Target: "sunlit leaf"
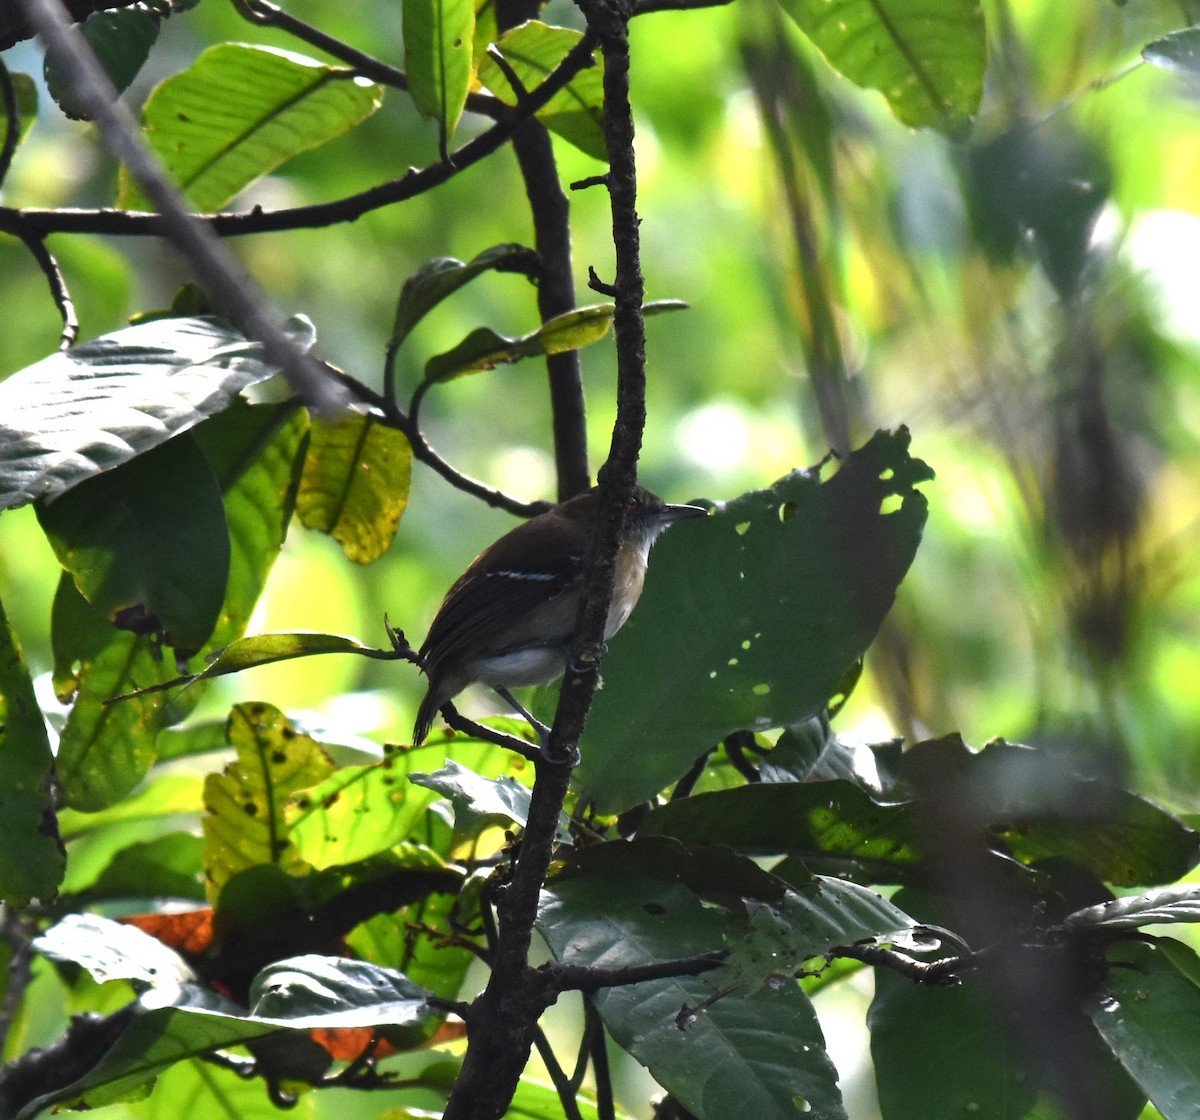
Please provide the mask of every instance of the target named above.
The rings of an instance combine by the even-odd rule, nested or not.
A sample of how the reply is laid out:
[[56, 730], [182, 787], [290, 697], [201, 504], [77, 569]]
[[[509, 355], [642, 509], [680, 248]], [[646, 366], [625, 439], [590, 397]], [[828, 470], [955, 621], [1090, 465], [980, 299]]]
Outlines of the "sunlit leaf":
[[230, 716], [229, 737], [238, 757], [220, 774], [210, 775], [205, 784], [205, 814], [203, 826], [207, 847], [205, 863], [206, 885], [210, 900], [215, 902], [232, 876], [242, 870], [264, 864], [274, 865], [286, 871], [301, 871], [307, 868], [290, 839], [285, 807], [298, 793], [323, 781], [334, 769], [322, 747], [308, 736], [296, 732], [281, 712], [267, 704], [251, 703], [236, 706]]
[[369, 563], [383, 554], [391, 544], [408, 499], [412, 467], [412, 449], [403, 431], [383, 425], [369, 415], [349, 412], [332, 419], [315, 418], [297, 500], [297, 514], [305, 527], [332, 535], [341, 544], [348, 559], [358, 563]]
[[[291, 52], [239, 43], [222, 43], [205, 50], [187, 70], [163, 82], [153, 91], [142, 112], [147, 141], [193, 206], [201, 212], [219, 209], [249, 184], [298, 154], [321, 145], [350, 129], [378, 109], [383, 89], [346, 68], [330, 66]], [[146, 209], [148, 204], [126, 169], [122, 169], [118, 205], [126, 209]]]
[[[84, 39], [117, 92], [123, 92], [131, 83], [147, 59], [159, 35], [160, 14], [150, 3], [136, 3], [118, 10], [92, 12], [79, 26]], [[90, 115], [76, 95], [68, 62], [65, 70], [54, 51], [46, 54], [44, 71], [48, 92], [67, 117], [76, 120], [90, 119]]]
[[[54, 496], [89, 477], [134, 457], [226, 408], [241, 390], [277, 372], [263, 361], [260, 347], [226, 324], [211, 318], [160, 319], [122, 330], [54, 354], [0, 382], [0, 509]], [[309, 321], [298, 316], [288, 323], [294, 342], [308, 349], [316, 338]]]
[[[463, 374], [494, 369], [498, 364], [513, 363], [526, 358], [575, 350], [604, 338], [611, 326], [615, 308], [614, 304], [600, 304], [573, 310], [554, 317], [529, 334], [514, 338], [501, 335], [487, 327], [477, 328], [451, 350], [431, 358], [426, 364], [425, 377], [432, 381], [444, 381]], [[684, 309], [687, 305], [679, 301], [665, 300], [648, 303], [643, 309], [645, 314]]]
[[[596, 65], [579, 73], [535, 115], [545, 126], [585, 153], [599, 160], [607, 161], [607, 151], [603, 128], [603, 63], [597, 60]], [[501, 34], [497, 47], [527, 92], [533, 92], [577, 44], [582, 36], [579, 31], [547, 25], [537, 20], [531, 20]], [[480, 80], [492, 93], [511, 104], [518, 104], [518, 95], [501, 68], [487, 55], [479, 63]]]
[[405, 67], [409, 82], [409, 90], [418, 111], [437, 122], [443, 148], [452, 135], [464, 108], [472, 74], [472, 54], [475, 16], [473, 0], [403, 0], [402, 11]]
[[978, 0], [780, 0], [782, 8], [817, 45], [832, 66], [858, 85], [882, 91], [896, 117], [911, 127], [933, 127], [952, 137], [963, 134], [980, 104], [986, 63], [985, 16]]
[[604, 812], [622, 809], [651, 797], [683, 773], [698, 756], [735, 730], [789, 726], [818, 713], [844, 685], [845, 675], [869, 646], [916, 551], [926, 517], [927, 500], [915, 487], [933, 476], [927, 465], [908, 455], [908, 432], [878, 432], [867, 445], [847, 456], [827, 482], [815, 471], [795, 471], [767, 490], [752, 492], [723, 504], [711, 516], [673, 526], [655, 546], [643, 595], [628, 624], [612, 639], [603, 666], [604, 688], [597, 692], [582, 745], [583, 759], [576, 773], [580, 788]]
[[54, 763], [45, 727], [23, 655], [4, 610], [0, 604], [0, 899], [10, 906], [22, 907], [34, 897], [49, 900], [55, 893], [64, 873], [65, 857], [52, 805], [49, 783]]
[[45, 955], [83, 965], [100, 984], [115, 979], [129, 979], [148, 986], [180, 984], [195, 979], [194, 974], [178, 954], [159, 941], [133, 926], [92, 914], [69, 914], [34, 941], [34, 947]]

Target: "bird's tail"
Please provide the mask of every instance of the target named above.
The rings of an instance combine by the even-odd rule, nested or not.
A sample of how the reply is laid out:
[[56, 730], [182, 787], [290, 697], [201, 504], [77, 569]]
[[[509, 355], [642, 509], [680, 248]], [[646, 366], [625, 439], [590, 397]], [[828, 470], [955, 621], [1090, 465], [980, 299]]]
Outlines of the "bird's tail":
[[439, 709], [445, 701], [440, 689], [435, 688], [435, 682], [431, 680], [430, 685], [419, 707], [413, 733], [412, 746], [418, 746], [427, 738]]

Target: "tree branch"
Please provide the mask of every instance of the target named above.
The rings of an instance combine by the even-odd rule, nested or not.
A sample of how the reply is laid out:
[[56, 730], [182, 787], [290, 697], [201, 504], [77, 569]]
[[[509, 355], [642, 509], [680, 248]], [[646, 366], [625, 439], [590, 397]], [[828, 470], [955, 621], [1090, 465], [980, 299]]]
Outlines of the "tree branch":
[[543, 971], [550, 989], [557, 994], [567, 991], [578, 991], [590, 993], [606, 988], [621, 987], [662, 979], [700, 975], [718, 968], [729, 955], [729, 950], [721, 949], [691, 957], [616, 968], [602, 968], [586, 965], [552, 964], [543, 967]]
[[[591, 34], [598, 36], [605, 59], [605, 135], [612, 168], [609, 185], [612, 202], [617, 294], [614, 320], [618, 368], [617, 415], [609, 457], [600, 477], [601, 504], [573, 646], [577, 668], [568, 668], [549, 744], [550, 757], [567, 760], [575, 754], [598, 679], [606, 617], [613, 592], [615, 559], [624, 513], [634, 485], [645, 412], [644, 329], [641, 311], [645, 291], [640, 267], [632, 113], [629, 102], [629, 51], [627, 22], [633, 8], [611, 5], [605, 0], [581, 0]], [[474, 1004], [468, 1023], [469, 1044], [461, 1071], [444, 1113], [444, 1120], [498, 1120], [507, 1107], [531, 1051], [537, 1018], [553, 998], [545, 978], [529, 967], [528, 957], [539, 898], [553, 852], [556, 825], [569, 784], [571, 766], [539, 760], [526, 827], [513, 875], [498, 905], [500, 936], [488, 985]]]
[[[308, 228], [320, 228], [355, 220], [368, 212], [410, 199], [435, 188], [502, 147], [525, 119], [543, 106], [579, 72], [592, 65], [597, 40], [587, 33], [532, 93], [522, 112], [494, 125], [442, 159], [421, 169], [412, 169], [402, 177], [334, 201], [269, 211], [256, 207], [247, 212], [190, 215], [191, 222], [223, 237]], [[41, 236], [54, 232], [102, 234], [116, 236], [159, 236], [163, 234], [162, 218], [156, 214], [112, 209], [17, 209], [0, 206], [0, 231], [20, 235], [24, 229]], [[22, 0], [25, 4], [44, 5], [50, 0]]]
[[160, 213], [152, 221], [186, 258], [203, 286], [228, 319], [262, 344], [267, 360], [283, 371], [294, 391], [310, 404], [329, 409], [341, 401], [341, 392], [325, 378], [317, 362], [298, 348], [284, 330], [280, 319], [254, 283], [212, 231], [191, 217], [180, 195], [140, 140], [137, 126], [77, 28], [70, 27], [68, 14], [57, 0], [22, 0], [27, 16], [46, 46], [47, 54], [55, 54], [65, 63], [64, 72], [71, 75], [77, 96], [88, 111], [115, 158], [124, 163]]

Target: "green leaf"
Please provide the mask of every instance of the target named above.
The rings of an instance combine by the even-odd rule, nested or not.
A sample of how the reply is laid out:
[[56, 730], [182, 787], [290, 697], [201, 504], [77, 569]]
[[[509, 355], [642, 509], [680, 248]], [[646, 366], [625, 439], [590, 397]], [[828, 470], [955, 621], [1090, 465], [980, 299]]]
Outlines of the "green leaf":
[[152, 992], [131, 1008], [133, 1020], [99, 1062], [71, 1085], [28, 1103], [15, 1120], [28, 1120], [58, 1101], [95, 1106], [123, 1099], [175, 1063], [224, 1049], [279, 1031], [415, 1025], [432, 1013], [426, 1002], [427, 994], [397, 972], [362, 962], [323, 956], [304, 956], [276, 963], [258, 975], [252, 988], [253, 1001], [250, 1013], [211, 990], [189, 982]]
[[[588, 155], [605, 162], [608, 157], [603, 128], [603, 63], [597, 59], [594, 66], [579, 73], [543, 107], [535, 115], [545, 126]], [[527, 92], [532, 93], [577, 44], [582, 37], [582, 32], [530, 20], [501, 34], [497, 46]], [[501, 68], [487, 55], [479, 63], [479, 79], [493, 94], [515, 106], [520, 98]]]
[[1174, 32], [1160, 39], [1151, 42], [1142, 49], [1142, 58], [1147, 62], [1161, 69], [1188, 74], [1200, 73], [1200, 28], [1193, 27]]
[[[98, 811], [126, 795], [148, 770], [156, 756], [158, 732], [166, 725], [181, 720], [199, 699], [202, 689], [196, 687], [168, 698], [154, 688], [172, 681], [177, 670], [158, 655], [149, 639], [113, 629], [82, 599], [69, 576], [62, 579], [55, 602], [53, 628], [56, 688], [65, 700], [75, 693], [75, 702], [61, 736], [57, 769], [67, 803], [79, 809]], [[297, 454], [308, 424], [304, 410], [291, 405], [250, 406], [240, 402], [196, 430], [195, 435], [223, 489], [232, 551], [227, 592], [208, 650], [228, 644], [243, 631], [286, 533], [298, 475]], [[138, 692], [134, 698], [110, 704], [112, 698]]]
[[[330, 66], [291, 52], [237, 43], [222, 43], [205, 50], [187, 70], [164, 81], [152, 92], [142, 112], [146, 139], [193, 206], [202, 213], [219, 209], [248, 185], [300, 153], [311, 150], [344, 133], [372, 114], [382, 101], [382, 88], [344, 68]], [[118, 205], [126, 209], [146, 209], [148, 204], [126, 169], [122, 168]]]
[[[1079, 1083], [1084, 1096], [1077, 1098], [1076, 1113], [1116, 1120], [1135, 1120], [1146, 1099], [1113, 1060], [1088, 1023], [1077, 1013], [1075, 998], [1063, 986], [1062, 961], [1039, 951], [1024, 960], [1010, 959], [1008, 973], [998, 972], [986, 983], [979, 974], [966, 974], [961, 984], [941, 988], [915, 983], [909, 978], [881, 966], [875, 969], [875, 996], [867, 1018], [881, 1112], [890, 1120], [961, 1120], [962, 1116], [981, 1117], [982, 1120], [1031, 1120], [1061, 1116], [1048, 1091], [1039, 1098], [1039, 1084], [1062, 1085], [1062, 1078], [1047, 1077], [1046, 1062], [1055, 1063], [1061, 1068], [1070, 1060], [1071, 1079]], [[935, 923], [946, 920], [920, 891], [902, 890], [893, 897], [894, 904]], [[1029, 1011], [1028, 1021], [1014, 1028], [1009, 1017], [1017, 1006]], [[1056, 1048], [1040, 1056], [1030, 1052], [1035, 1039]], [[1038, 1006], [1038, 984], [1045, 984], [1045, 1006]], [[1023, 992], [1008, 977], [1022, 976]], [[1077, 1107], [1080, 1099], [1094, 1106], [1090, 1109]], [[1042, 970], [1040, 977], [1024, 969]]]
[[211, 636], [225, 597], [230, 561], [230, 542], [220, 487], [207, 461], [187, 432], [79, 485], [37, 510], [40, 522], [58, 558], [88, 602], [118, 628], [155, 637], [176, 648], [179, 659], [191, 657]]
[[443, 152], [462, 114], [472, 77], [472, 56], [475, 16], [473, 0], [403, 0], [402, 11], [405, 67], [409, 82], [409, 91], [419, 112], [437, 122]]
[[205, 899], [202, 878], [203, 839], [188, 832], [173, 832], [152, 840], [132, 844], [118, 851], [87, 893], [89, 899], [187, 899], [200, 903]]
[[[18, 143], [24, 139], [36, 119], [38, 104], [37, 85], [29, 75], [19, 72], [10, 72], [9, 77], [14, 90], [18, 125]], [[0, 90], [0, 112], [5, 120], [7, 116], [7, 104]]]
[[96, 914], [69, 914], [32, 943], [38, 951], [57, 960], [70, 961], [83, 966], [99, 984], [116, 979], [128, 979], [147, 987], [178, 985], [196, 979], [193, 971], [175, 951], [138, 928]]
[[1200, 860], [1200, 836], [1177, 818], [1130, 791], [1077, 774], [1069, 760], [1047, 751], [996, 740], [977, 752], [970, 749], [956, 735], [915, 744], [904, 756], [899, 776], [927, 800], [956, 805], [963, 819], [988, 832], [1025, 865], [1054, 856], [1071, 860], [1102, 880], [1122, 887], [1174, 883]]
[[670, 836], [686, 844], [721, 844], [750, 855], [788, 854], [802, 857], [808, 865], [879, 882], [894, 882], [914, 872], [922, 859], [925, 822], [918, 806], [911, 804], [882, 804], [871, 799], [862, 789], [847, 780], [797, 783], [761, 783], [705, 793], [669, 802], [652, 810], [639, 825], [639, 837]]
[[[1089, 1001], [1085, 1010], [1116, 1058], [1146, 1094], [1165, 1120], [1187, 1120], [1200, 1114], [1200, 990], [1177, 969], [1170, 957], [1154, 944], [1124, 944], [1118, 952], [1123, 967], [1110, 967], [1101, 993]], [[1200, 966], [1193, 952], [1177, 942], [1171, 942], [1175, 957], [1188, 953], [1193, 959], [1193, 971]]]
[[[524, 827], [528, 816], [531, 794], [529, 787], [506, 775], [493, 779], [485, 778], [452, 759], [447, 759], [445, 765], [435, 773], [411, 773], [408, 778], [412, 783], [432, 790], [445, 796], [454, 805], [456, 830], [468, 834], [481, 822], [498, 818], [510, 821]], [[557, 842], [563, 844], [572, 843], [563, 818], [556, 837]]]
[[[123, 92], [137, 75], [158, 38], [161, 17], [152, 4], [138, 3], [119, 10], [93, 12], [79, 25], [82, 35], [117, 92]], [[73, 120], [90, 120], [90, 115], [76, 96], [72, 75], [64, 70], [55, 52], [47, 52], [44, 69], [48, 92], [67, 117]]]
[[[430, 358], [425, 367], [425, 378], [434, 382], [448, 380], [463, 374], [489, 370], [500, 364], [516, 362], [525, 358], [576, 350], [601, 339], [609, 332], [615, 310], [614, 304], [601, 304], [576, 309], [554, 317], [529, 334], [515, 338], [504, 336], [486, 327], [477, 328], [451, 350]], [[679, 301], [665, 300], [646, 304], [643, 310], [648, 315], [663, 311], [684, 309], [687, 305]]]
[[1144, 925], [1200, 922], [1200, 885], [1182, 885], [1151, 891], [1140, 895], [1124, 897], [1076, 911], [1068, 916], [1062, 924], [1071, 928], [1115, 930], [1136, 929]]
[[397, 429], [383, 425], [369, 415], [351, 412], [336, 418], [314, 418], [297, 501], [297, 514], [305, 527], [332, 535], [342, 546], [347, 558], [362, 565], [379, 558], [390, 546], [407, 503], [412, 471], [412, 450], [406, 435]]
[[[261, 348], [221, 321], [204, 317], [158, 320], [123, 329], [50, 356], [0, 382], [0, 509], [51, 498], [89, 477], [123, 463], [225, 409], [241, 390], [277, 372], [262, 361]], [[300, 315], [290, 321], [289, 331], [297, 344], [309, 349], [316, 337], [310, 322]]]
[[575, 780], [601, 812], [618, 811], [651, 797], [684, 772], [697, 757], [734, 730], [790, 726], [818, 713], [843, 686], [846, 672], [862, 656], [891, 605], [897, 587], [915, 555], [927, 513], [926, 498], [913, 487], [933, 476], [923, 461], [908, 457], [908, 431], [881, 432], [846, 458], [830, 480], [822, 482], [816, 471], [796, 471], [768, 490], [752, 492], [721, 505], [711, 516], [674, 526], [655, 547], [643, 596], [629, 622], [612, 640], [603, 666], [604, 688], [595, 695]]
[[442, 257], [431, 259], [405, 281], [398, 302], [390, 344], [392, 350], [397, 349], [420, 320], [435, 306], [480, 274], [489, 270], [500, 272], [518, 272], [531, 278], [537, 277], [540, 265], [535, 251], [514, 243], [492, 246], [465, 263], [454, 258]]
[[22, 652], [0, 603], [0, 899], [9, 906], [24, 907], [33, 897], [49, 901], [53, 897], [64, 874], [65, 856], [51, 802], [50, 780], [54, 762], [44, 723]]
[[835, 947], [888, 939], [917, 925], [915, 920], [876, 893], [858, 885], [835, 878], [816, 876], [811, 882], [790, 890], [777, 903], [749, 902], [749, 930], [733, 940], [731, 954], [711, 980], [721, 988], [753, 991], [776, 986], [791, 979], [807, 960], [822, 956]]
[[[532, 780], [532, 768], [526, 760], [499, 747], [453, 735], [434, 735], [418, 749], [389, 749], [382, 762], [362, 767], [344, 767], [300, 798], [290, 815], [293, 840], [305, 861], [318, 867], [357, 862], [411, 838], [424, 840], [417, 830], [423, 825], [428, 808], [439, 799], [434, 792], [406, 781], [412, 771], [435, 769], [446, 764], [451, 746], [457, 759], [472, 770], [487, 777], [527, 773]], [[500, 726], [513, 726], [512, 720]]]
[[[709, 1003], [714, 992], [711, 976], [679, 977], [601, 990], [593, 999], [613, 1039], [650, 1070], [651, 1075], [699, 1120], [725, 1120], [737, 1116], [752, 1116], [759, 1120], [844, 1120], [835, 1069], [826, 1054], [820, 1026], [810, 1003], [795, 982], [748, 996], [726, 995], [688, 1018], [686, 1030], [676, 1025], [680, 1013]], [[699, 955], [720, 948], [728, 923], [720, 911], [706, 907], [685, 885], [641, 873], [638, 854], [631, 852], [628, 860], [555, 883], [544, 896], [537, 926], [557, 959], [572, 964], [620, 967]]]
[[236, 705], [229, 719], [229, 739], [238, 756], [221, 774], [210, 774], [205, 783], [203, 832], [206, 841], [205, 876], [209, 900], [215, 903], [229, 879], [239, 871], [260, 865], [273, 865], [290, 874], [302, 874], [308, 869], [290, 838], [286, 807], [301, 792], [325, 780], [334, 768], [321, 746], [309, 736], [297, 732], [279, 710], [262, 702]]
[[930, 127], [956, 138], [965, 132], [980, 103], [987, 60], [984, 15], [979, 0], [780, 0], [781, 7], [823, 53], [832, 66], [861, 87], [881, 90], [898, 120], [912, 127]]

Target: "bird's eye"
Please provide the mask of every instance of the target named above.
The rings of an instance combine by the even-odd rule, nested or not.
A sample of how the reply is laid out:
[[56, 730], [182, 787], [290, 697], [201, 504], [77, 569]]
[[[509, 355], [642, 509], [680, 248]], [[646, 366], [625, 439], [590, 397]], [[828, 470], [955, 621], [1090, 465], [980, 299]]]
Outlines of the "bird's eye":
[[635, 496], [632, 496], [629, 502], [628, 509], [629, 512], [634, 512], [640, 508], [641, 502], [639, 498]]

